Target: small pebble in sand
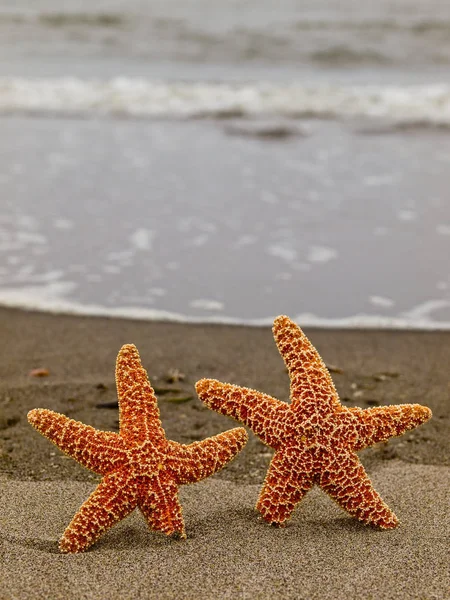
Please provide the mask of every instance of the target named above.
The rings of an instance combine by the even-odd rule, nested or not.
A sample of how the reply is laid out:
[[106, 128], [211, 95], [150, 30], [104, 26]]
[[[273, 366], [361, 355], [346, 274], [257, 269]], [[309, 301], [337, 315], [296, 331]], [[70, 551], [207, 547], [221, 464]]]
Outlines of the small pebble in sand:
[[185, 379], [185, 374], [176, 368], [170, 368], [167, 372], [164, 378], [165, 381], [169, 383], [176, 383]]
[[36, 377], [46, 377], [50, 375], [50, 373], [48, 369], [44, 368], [37, 368], [33, 369], [29, 372], [29, 376]]
[[326, 367], [330, 373], [339, 374], [343, 374], [344, 372], [345, 371], [341, 368], [335, 365], [329, 364], [327, 364]]

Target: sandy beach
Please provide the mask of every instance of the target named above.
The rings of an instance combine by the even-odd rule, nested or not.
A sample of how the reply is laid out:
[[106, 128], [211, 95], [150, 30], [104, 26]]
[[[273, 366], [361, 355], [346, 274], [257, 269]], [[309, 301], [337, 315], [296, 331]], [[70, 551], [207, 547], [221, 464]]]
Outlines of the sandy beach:
[[[253, 508], [272, 452], [251, 435], [248, 445], [227, 469], [201, 483], [180, 488], [188, 539], [179, 542], [150, 531], [137, 511], [116, 526], [85, 554], [69, 556], [59, 554], [57, 543], [66, 525], [99, 479], [65, 456], [28, 425], [25, 413], [33, 407], [48, 407], [101, 429], [117, 431], [118, 419], [114, 381], [114, 361], [121, 344], [135, 342], [158, 395], [162, 419], [168, 437], [185, 444], [234, 427], [233, 421], [207, 410], [196, 397], [193, 384], [201, 377], [212, 377], [259, 389], [282, 399], [288, 398], [288, 378], [268, 328], [182, 324], [65, 316], [0, 309], [0, 449], [0, 598], [4, 600], [36, 598], [112, 599], [119, 598], [447, 598], [448, 566], [445, 561], [448, 541], [449, 389], [450, 333], [367, 330], [306, 330], [331, 370], [344, 405], [363, 407], [417, 401], [433, 409], [433, 420], [413, 432], [361, 453], [361, 458], [379, 492], [400, 518], [400, 528], [385, 533], [362, 525], [345, 514], [317, 487], [308, 494], [285, 529], [278, 530], [260, 522]], [[181, 382], [167, 381], [175, 368], [186, 376]], [[47, 377], [30, 377], [29, 372], [37, 368], [48, 369]]]

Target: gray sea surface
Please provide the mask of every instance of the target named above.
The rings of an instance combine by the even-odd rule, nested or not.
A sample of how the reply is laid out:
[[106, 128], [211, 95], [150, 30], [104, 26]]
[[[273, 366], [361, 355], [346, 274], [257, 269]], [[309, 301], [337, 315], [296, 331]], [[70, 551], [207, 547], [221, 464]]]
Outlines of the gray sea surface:
[[214, 1], [88, 1], [0, 0], [0, 304], [47, 310], [186, 320], [268, 323], [273, 316], [285, 312], [303, 324], [450, 328], [450, 3], [437, 1], [403, 0], [377, 2]]
[[68, 0], [63, 3], [57, 0], [0, 0], [0, 39], [1, 73], [36, 75], [82, 73], [86, 76], [131, 72], [181, 79], [188, 77], [220, 79], [266, 74], [290, 77], [302, 75], [320, 76], [321, 71], [350, 79], [354, 76], [372, 81], [383, 71], [394, 70], [401, 81], [416, 79], [431, 69], [447, 79], [450, 60], [450, 3], [440, 0], [381, 0], [377, 2], [346, 0], [195, 0]]

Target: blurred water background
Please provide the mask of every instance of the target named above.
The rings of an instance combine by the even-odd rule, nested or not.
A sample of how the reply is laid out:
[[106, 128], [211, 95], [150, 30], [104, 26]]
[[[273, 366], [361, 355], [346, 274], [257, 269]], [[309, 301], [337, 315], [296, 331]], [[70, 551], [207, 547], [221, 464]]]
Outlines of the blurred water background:
[[345, 1], [243, 0], [67, 0], [0, 0], [0, 304], [55, 311], [216, 322], [269, 323], [274, 315], [287, 313], [304, 325], [450, 328], [450, 3], [436, 0]]

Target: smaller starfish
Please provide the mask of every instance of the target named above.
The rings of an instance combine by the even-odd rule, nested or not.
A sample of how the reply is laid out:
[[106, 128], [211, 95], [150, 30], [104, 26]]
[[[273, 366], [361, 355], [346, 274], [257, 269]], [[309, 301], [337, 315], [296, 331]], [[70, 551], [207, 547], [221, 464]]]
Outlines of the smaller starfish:
[[344, 407], [340, 402], [329, 372], [318, 353], [298, 326], [286, 316], [275, 318], [273, 330], [275, 341], [288, 369], [291, 382], [291, 405], [257, 391], [209, 379], [200, 380], [196, 386], [199, 397], [208, 407], [244, 423], [267, 445], [275, 450], [256, 508], [268, 523], [283, 525], [290, 517], [295, 507], [315, 483], [333, 498], [341, 507], [361, 521], [383, 528], [397, 527], [398, 519], [378, 495], [357, 456], [356, 452], [414, 428], [428, 420], [432, 416], [429, 408], [416, 404], [407, 404], [365, 409]]
[[161, 424], [156, 397], [141, 362], [137, 348], [133, 345], [124, 345], [119, 352], [116, 365], [116, 379], [119, 403], [120, 433], [100, 431], [55, 412], [44, 409], [34, 409], [28, 413], [28, 420], [36, 429], [66, 453], [85, 467], [101, 475], [102, 481], [76, 514], [60, 539], [60, 551], [68, 553], [83, 552], [107, 530], [130, 513], [135, 507], [139, 507], [150, 528], [161, 531], [168, 535], [177, 534], [181, 537], [186, 537], [182, 511], [178, 498], [178, 485], [199, 481], [213, 474], [223, 467], [244, 447], [248, 437], [244, 428], [236, 428], [207, 439], [186, 445], [167, 440]]

